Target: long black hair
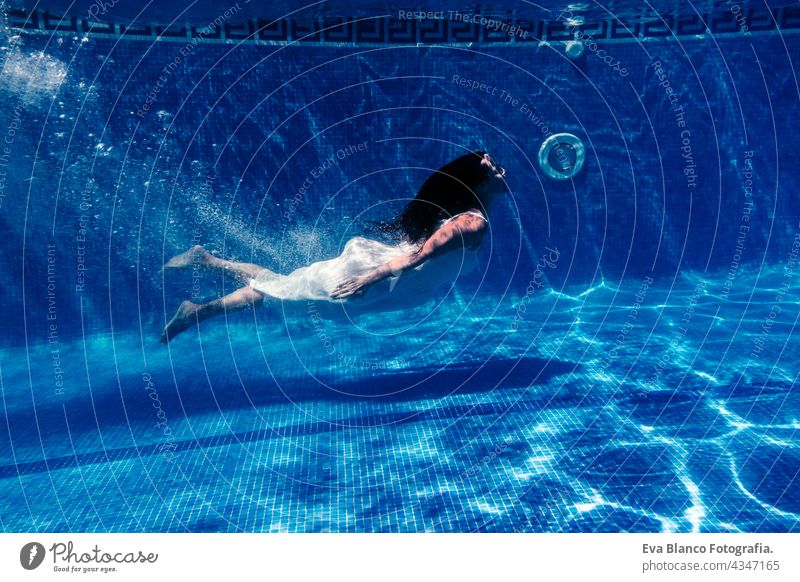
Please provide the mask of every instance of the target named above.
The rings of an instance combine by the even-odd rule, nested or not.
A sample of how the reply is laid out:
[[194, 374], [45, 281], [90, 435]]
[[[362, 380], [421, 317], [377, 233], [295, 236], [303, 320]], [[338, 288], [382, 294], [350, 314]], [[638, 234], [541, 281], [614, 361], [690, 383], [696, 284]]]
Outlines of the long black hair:
[[482, 208], [482, 203], [475, 192], [476, 188], [489, 177], [489, 168], [481, 163], [485, 154], [483, 151], [475, 151], [455, 159], [431, 174], [425, 181], [416, 195], [395, 218], [384, 222], [373, 223], [373, 227], [380, 232], [393, 235], [402, 235], [411, 242], [418, 242], [427, 238], [434, 232], [439, 221], [472, 208]]

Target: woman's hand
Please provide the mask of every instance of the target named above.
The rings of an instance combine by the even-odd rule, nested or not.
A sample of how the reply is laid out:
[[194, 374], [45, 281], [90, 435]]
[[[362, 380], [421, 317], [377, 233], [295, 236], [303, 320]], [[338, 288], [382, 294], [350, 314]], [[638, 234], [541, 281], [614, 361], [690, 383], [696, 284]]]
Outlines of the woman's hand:
[[371, 283], [367, 277], [362, 275], [345, 280], [336, 287], [331, 294], [331, 297], [335, 299], [342, 299], [353, 296], [359, 296], [364, 294], [364, 293]]

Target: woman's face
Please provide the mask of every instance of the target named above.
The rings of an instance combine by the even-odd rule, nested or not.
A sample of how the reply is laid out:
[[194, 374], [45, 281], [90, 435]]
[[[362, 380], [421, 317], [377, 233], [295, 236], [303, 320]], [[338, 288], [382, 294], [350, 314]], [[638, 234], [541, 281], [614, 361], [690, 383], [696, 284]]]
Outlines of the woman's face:
[[508, 188], [504, 178], [506, 170], [501, 166], [487, 153], [483, 157], [481, 164], [487, 166], [489, 170], [489, 175], [485, 183], [485, 187], [492, 193], [500, 193], [508, 191]]

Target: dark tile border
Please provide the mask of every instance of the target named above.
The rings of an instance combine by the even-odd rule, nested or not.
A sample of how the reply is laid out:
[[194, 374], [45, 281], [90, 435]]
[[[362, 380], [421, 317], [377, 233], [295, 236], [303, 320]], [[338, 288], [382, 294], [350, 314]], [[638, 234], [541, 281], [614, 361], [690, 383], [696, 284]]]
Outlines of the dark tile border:
[[[467, 417], [525, 412], [536, 410], [527, 402], [514, 401], [506, 403], [500, 402], [473, 404], [456, 404], [426, 411], [414, 411], [379, 414], [342, 419], [334, 423], [323, 421], [243, 432], [208, 436], [192, 440], [182, 440], [171, 443], [169, 450], [172, 454], [222, 446], [238, 446], [247, 443], [276, 439], [295, 438], [345, 430], [359, 430], [420, 422], [441, 421]], [[103, 464], [164, 454], [164, 442], [136, 447], [128, 447], [78, 453], [74, 455], [57, 457], [0, 466], [0, 480], [15, 478], [38, 473], [47, 473], [61, 469], [82, 468], [90, 465]]]
[[[24, 34], [79, 34], [104, 38], [219, 43], [285, 44], [292, 43], [327, 44], [428, 45], [445, 44], [526, 45], [570, 40], [570, 31], [563, 21], [532, 21], [510, 15], [504, 22], [525, 33], [511, 35], [501, 30], [494, 31], [475, 23], [444, 19], [410, 20], [386, 16], [358, 19], [327, 17], [302, 21], [289, 19], [270, 21], [262, 19], [252, 19], [237, 23], [228, 23], [212, 28], [191, 25], [163, 26], [156, 24], [133, 24], [99, 23], [74, 16], [58, 16], [45, 11], [32, 11], [9, 9], [7, 15], [8, 27]], [[787, 33], [800, 31], [800, 5], [771, 8], [764, 7], [749, 8], [737, 14], [731, 11], [686, 15], [667, 15], [647, 20], [626, 21], [613, 19], [579, 25], [574, 28], [599, 41], [637, 41], [672, 38], [684, 39], [699, 38], [705, 35], [744, 35], [742, 25], [746, 25], [751, 34]]]

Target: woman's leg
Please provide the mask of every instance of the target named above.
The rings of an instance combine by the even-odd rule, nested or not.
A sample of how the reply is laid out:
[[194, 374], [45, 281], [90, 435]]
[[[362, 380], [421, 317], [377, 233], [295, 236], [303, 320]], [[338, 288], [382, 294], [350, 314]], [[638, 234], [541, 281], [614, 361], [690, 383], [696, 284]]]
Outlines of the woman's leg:
[[201, 268], [215, 270], [222, 270], [224, 274], [228, 275], [241, 284], [247, 285], [250, 279], [255, 278], [259, 272], [265, 270], [265, 268], [253, 263], [243, 263], [226, 260], [216, 257], [199, 245], [195, 245], [187, 251], [174, 257], [164, 264], [164, 268], [184, 268], [197, 266]]
[[175, 315], [165, 327], [161, 336], [161, 343], [167, 343], [179, 334], [201, 321], [218, 315], [232, 313], [253, 306], [261, 305], [265, 299], [265, 295], [249, 287], [243, 287], [229, 294], [205, 304], [195, 304], [189, 301], [184, 301], [179, 307]]

